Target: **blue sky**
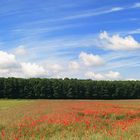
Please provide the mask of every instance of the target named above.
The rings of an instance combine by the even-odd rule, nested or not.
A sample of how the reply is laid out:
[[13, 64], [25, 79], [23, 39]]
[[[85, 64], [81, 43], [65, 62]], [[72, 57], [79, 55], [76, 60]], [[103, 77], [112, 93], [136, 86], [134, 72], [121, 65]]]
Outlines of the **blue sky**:
[[115, 80], [140, 79], [140, 16], [140, 0], [74, 0], [69, 1], [67, 0], [13, 0], [1, 0], [0, 7], [0, 76], [3, 77], [45, 77], [62, 78], [66, 77], [75, 78], [90, 78], [96, 80]]

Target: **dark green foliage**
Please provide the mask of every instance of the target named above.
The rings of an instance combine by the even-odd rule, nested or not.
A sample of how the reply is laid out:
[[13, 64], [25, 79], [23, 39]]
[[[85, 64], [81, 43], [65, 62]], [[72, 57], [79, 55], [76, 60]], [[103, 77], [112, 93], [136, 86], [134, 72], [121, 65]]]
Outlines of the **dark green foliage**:
[[43, 78], [45, 79], [37, 78], [26, 79], [18, 78], [0, 78], [0, 98], [17, 99], [140, 99], [140, 81], [101, 81], [83, 80], [71, 79], [65, 78], [64, 80], [62, 79], [49, 79]]

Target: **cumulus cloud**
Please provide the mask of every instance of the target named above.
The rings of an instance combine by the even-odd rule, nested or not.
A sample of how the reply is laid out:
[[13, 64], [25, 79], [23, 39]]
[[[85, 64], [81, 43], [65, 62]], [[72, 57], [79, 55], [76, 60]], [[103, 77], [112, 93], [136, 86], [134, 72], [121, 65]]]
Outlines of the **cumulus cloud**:
[[120, 73], [115, 71], [110, 71], [106, 74], [105, 75], [106, 77], [110, 79], [117, 79], [121, 77]]
[[70, 61], [72, 62], [69, 62], [69, 66], [68, 66], [70, 70], [78, 70], [79, 69], [79, 65], [78, 62], [74, 61]]
[[43, 77], [47, 75], [48, 73], [43, 67], [34, 63], [21, 63], [21, 67], [22, 71], [26, 78], [27, 77]]
[[128, 36], [122, 37], [118, 34], [116, 34], [112, 36], [111, 36], [105, 31], [101, 33], [100, 32], [99, 38], [100, 44], [101, 42], [102, 47], [112, 50], [132, 50], [139, 49], [140, 47], [140, 43], [133, 38], [132, 36]]
[[2, 51], [0, 51], [0, 69], [5, 69], [12, 68], [13, 66], [13, 68], [17, 66], [17, 62], [15, 56], [15, 55]]
[[98, 80], [104, 80], [105, 78], [102, 74], [98, 73], [96, 73], [89, 71], [90, 72], [86, 72], [85, 75], [87, 78]]
[[116, 80], [120, 78], [121, 78], [121, 76], [119, 72], [114, 71], [110, 71], [107, 73], [95, 73], [91, 71], [89, 71], [85, 73], [85, 76], [88, 78], [96, 80]]
[[[20, 69], [20, 64], [16, 59], [15, 55], [13, 54], [2, 51], [0, 51], [0, 77], [14, 77], [15, 76], [14, 73], [17, 74]], [[21, 73], [20, 71], [19, 73]]]
[[3, 77], [24, 77], [28, 78], [29, 77], [42, 77], [47, 76], [48, 72], [41, 66], [37, 64], [33, 63], [29, 63], [29, 62], [27, 63], [21, 62], [17, 60], [15, 55], [13, 54], [2, 51], [0, 51], [0, 76]]
[[79, 57], [83, 62], [86, 66], [99, 66], [104, 64], [104, 62], [102, 58], [98, 55], [90, 54], [83, 52], [82, 51], [79, 55]]
[[[90, 66], [98, 66], [104, 64], [104, 62], [102, 58], [98, 55], [90, 54], [83, 52], [82, 51], [79, 55], [79, 59], [78, 59], [74, 61], [68, 61], [68, 60], [63, 64], [65, 65], [59, 65], [63, 63], [62, 62], [55, 64], [57, 63], [52, 64], [51, 60], [49, 64], [49, 65], [41, 63], [33, 63], [29, 61], [26, 62], [18, 59], [15, 54], [10, 53], [2, 51], [0, 51], [0, 76], [3, 77], [21, 77], [25, 78], [36, 77], [57, 77], [62, 78], [66, 77], [79, 78], [84, 78], [83, 73], [85, 73], [85, 75], [88, 79], [89, 78], [97, 80], [114, 80], [122, 78], [119, 72], [115, 71], [110, 71], [106, 73], [96, 73], [91, 70], [94, 67], [90, 67]], [[99, 68], [96, 68], [96, 72], [98, 69]], [[89, 67], [86, 67], [83, 66], [89, 66]], [[80, 67], [84, 67], [83, 69]], [[88, 72], [86, 72], [87, 70], [88, 68]]]

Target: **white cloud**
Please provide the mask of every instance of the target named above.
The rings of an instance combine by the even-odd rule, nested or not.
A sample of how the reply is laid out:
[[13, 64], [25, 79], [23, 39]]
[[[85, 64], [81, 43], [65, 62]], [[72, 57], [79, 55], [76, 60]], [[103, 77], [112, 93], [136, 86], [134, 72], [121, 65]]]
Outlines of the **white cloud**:
[[7, 69], [0, 69], [0, 76], [5, 76], [8, 72], [9, 74], [9, 70]]
[[27, 54], [27, 51], [24, 46], [20, 45], [22, 46], [20, 46], [14, 49], [14, 54], [19, 56], [23, 56]]
[[15, 67], [17, 65], [17, 61], [16, 60], [15, 55], [2, 51], [0, 51], [0, 69], [3, 69]]
[[9, 53], [2, 51], [0, 51], [0, 76], [3, 77], [27, 77], [25, 78], [30, 77], [40, 77], [47, 76], [48, 72], [43, 67], [38, 65], [39, 64], [31, 63], [28, 62], [28, 63], [21, 62], [17, 60], [14, 54]]
[[85, 73], [85, 76], [88, 78], [96, 80], [116, 80], [121, 78], [121, 76], [119, 72], [114, 71], [110, 71], [107, 73], [95, 73], [91, 71], [89, 71]]
[[135, 40], [132, 36], [128, 36], [122, 37], [118, 34], [116, 34], [112, 36], [111, 36], [105, 31], [101, 33], [100, 34], [99, 36], [100, 40], [99, 40], [102, 46], [102, 47], [113, 50], [134, 50], [140, 48], [140, 43]]
[[96, 73], [89, 71], [90, 72], [86, 72], [85, 75], [86, 77], [97, 80], [104, 80], [105, 78], [102, 74], [98, 73]]
[[20, 64], [16, 59], [15, 55], [13, 54], [2, 51], [0, 51], [0, 77], [13, 77], [17, 75], [17, 73], [20, 73], [21, 74], [20, 68]]
[[120, 73], [115, 71], [110, 71], [106, 74], [105, 75], [106, 77], [110, 79], [117, 79], [121, 77]]
[[78, 62], [74, 61], [70, 61], [72, 62], [69, 62], [69, 69], [72, 70], [78, 70], [79, 69], [79, 65]]
[[86, 66], [99, 66], [104, 64], [104, 62], [102, 58], [98, 55], [90, 54], [84, 53], [86, 52], [82, 52], [79, 54], [79, 58], [83, 61]]
[[61, 65], [57, 64], [53, 64], [50, 68], [51, 69], [53, 73], [57, 73], [63, 70], [63, 67]]
[[21, 67], [22, 71], [26, 78], [27, 77], [43, 77], [47, 75], [48, 73], [43, 67], [34, 63], [21, 63]]

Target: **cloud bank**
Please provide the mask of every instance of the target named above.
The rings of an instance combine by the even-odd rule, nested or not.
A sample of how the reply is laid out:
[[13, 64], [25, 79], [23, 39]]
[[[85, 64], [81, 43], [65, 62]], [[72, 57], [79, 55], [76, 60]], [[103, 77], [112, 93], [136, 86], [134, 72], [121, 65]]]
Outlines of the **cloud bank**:
[[119, 80], [121, 78], [121, 74], [118, 72], [114, 71], [110, 71], [107, 73], [97, 73], [90, 71], [89, 71], [85, 73], [85, 76], [88, 78], [95, 80]]

